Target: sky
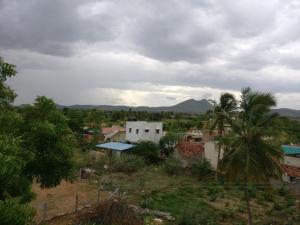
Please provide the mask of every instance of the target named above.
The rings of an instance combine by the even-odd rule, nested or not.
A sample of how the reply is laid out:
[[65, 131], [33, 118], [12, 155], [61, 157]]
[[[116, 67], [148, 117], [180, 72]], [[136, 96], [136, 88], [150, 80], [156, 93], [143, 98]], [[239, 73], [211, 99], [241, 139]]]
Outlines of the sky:
[[16, 65], [18, 74], [7, 82], [18, 94], [15, 104], [32, 103], [36, 96], [44, 95], [54, 99], [57, 103], [65, 105], [80, 104], [93, 104], [165, 106], [173, 105], [188, 99], [218, 99], [221, 93], [230, 92], [238, 97], [241, 88], [249, 86], [255, 90], [271, 92], [275, 95], [279, 107], [286, 107], [300, 109], [300, 1], [294, 0], [136, 0], [0, 0], [0, 56], [8, 62]]

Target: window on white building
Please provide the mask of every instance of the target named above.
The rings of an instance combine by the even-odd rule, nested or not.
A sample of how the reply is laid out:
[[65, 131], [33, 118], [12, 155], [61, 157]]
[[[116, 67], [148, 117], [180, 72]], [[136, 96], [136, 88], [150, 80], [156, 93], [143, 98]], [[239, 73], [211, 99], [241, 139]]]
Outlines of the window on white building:
[[132, 128], [129, 128], [129, 133], [133, 132], [132, 131]]
[[149, 133], [149, 129], [145, 129], [145, 133]]
[[160, 129], [156, 129], [156, 134], [159, 134], [160, 133]]
[[136, 129], [136, 134], [140, 133], [139, 132], [139, 129]]

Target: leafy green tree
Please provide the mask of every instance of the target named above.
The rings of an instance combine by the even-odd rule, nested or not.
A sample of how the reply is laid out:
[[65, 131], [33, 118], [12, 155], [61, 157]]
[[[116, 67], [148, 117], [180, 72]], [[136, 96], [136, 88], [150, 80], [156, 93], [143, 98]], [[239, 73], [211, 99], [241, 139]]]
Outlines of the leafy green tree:
[[[210, 130], [215, 130], [215, 128], [218, 132], [218, 138], [222, 138], [225, 132], [225, 128], [227, 116], [235, 111], [237, 106], [237, 102], [235, 98], [232, 94], [228, 93], [225, 93], [220, 96], [220, 100], [218, 104], [214, 101], [214, 107], [210, 115], [209, 126]], [[219, 165], [222, 146], [221, 141], [219, 141], [218, 144], [218, 150], [217, 163], [215, 176], [215, 180], [218, 181]]]
[[133, 150], [133, 153], [142, 157], [143, 157], [146, 163], [149, 164], [158, 162], [160, 158], [159, 157], [160, 152], [159, 149], [158, 145], [156, 143], [149, 141], [141, 141], [137, 143]]
[[84, 116], [82, 111], [81, 110], [67, 109], [69, 110], [64, 110], [64, 113], [67, 118], [69, 127], [70, 127], [73, 132], [83, 133], [82, 132], [82, 131], [84, 123]]
[[35, 224], [34, 219], [35, 211], [33, 208], [26, 204], [20, 204], [16, 199], [10, 198], [6, 198], [5, 200], [1, 201], [0, 202], [0, 221], [1, 225], [33, 225]]
[[97, 109], [90, 111], [87, 116], [86, 121], [88, 124], [89, 122], [89, 126], [93, 128], [99, 128], [97, 129], [101, 128], [101, 124], [105, 121], [105, 115], [104, 111], [100, 110], [95, 110]]
[[30, 207], [24, 204], [20, 204], [28, 201], [33, 197], [33, 193], [31, 191], [31, 182], [24, 173], [24, 168], [26, 164], [27, 160], [30, 156], [23, 151], [21, 147], [21, 141], [20, 137], [17, 137], [19, 132], [19, 125], [22, 120], [21, 116], [15, 111], [11, 104], [15, 100], [16, 95], [13, 91], [5, 82], [8, 79], [16, 74], [15, 66], [7, 63], [0, 57], [0, 224], [7, 225], [15, 224], [18, 225], [25, 225], [33, 223], [34, 210]]
[[160, 139], [159, 144], [160, 150], [162, 155], [169, 156], [173, 153], [176, 146], [176, 145], [181, 138], [181, 135], [177, 133], [169, 132], [167, 134]]
[[0, 106], [1, 108], [9, 106], [14, 100], [16, 98], [16, 94], [14, 92], [9, 86], [5, 84], [5, 81], [9, 78], [16, 75], [16, 70], [14, 65], [7, 63], [0, 57]]
[[29, 105], [24, 108], [23, 117], [24, 115], [24, 121], [22, 125], [22, 132], [24, 140], [23, 147], [28, 153], [34, 155], [27, 163], [25, 167], [25, 172], [31, 179], [35, 178], [41, 185], [41, 187], [53, 187], [59, 184], [62, 179], [69, 180], [72, 178], [74, 165], [73, 158], [73, 149], [75, 141], [72, 131], [68, 126], [67, 118], [57, 109], [55, 104], [52, 100], [45, 97], [38, 97], [33, 105]]
[[4, 135], [0, 135], [0, 196], [0, 200], [4, 200], [8, 196], [15, 197], [19, 197], [21, 202], [28, 202], [34, 196], [31, 190], [31, 182], [28, 178], [24, 173], [24, 168], [26, 164], [26, 159], [31, 157], [25, 153], [21, 148], [20, 143], [20, 139], [9, 136]]
[[249, 188], [249, 183], [252, 182], [256, 183], [260, 182], [270, 185], [270, 178], [281, 178], [281, 168], [280, 164], [283, 156], [280, 146], [276, 146], [274, 143], [274, 130], [269, 128], [278, 115], [271, 113], [271, 108], [275, 106], [276, 102], [273, 96], [269, 93], [256, 92], [251, 90], [250, 88], [242, 89], [241, 101], [239, 105], [239, 114], [233, 119], [229, 116], [227, 117], [228, 121], [231, 126], [231, 132], [226, 135], [227, 143], [225, 147], [225, 153], [221, 162], [221, 166], [228, 179], [236, 181], [242, 182], [244, 186], [244, 191], [248, 215], [248, 223], [251, 225], [253, 224], [252, 214], [250, 205]]

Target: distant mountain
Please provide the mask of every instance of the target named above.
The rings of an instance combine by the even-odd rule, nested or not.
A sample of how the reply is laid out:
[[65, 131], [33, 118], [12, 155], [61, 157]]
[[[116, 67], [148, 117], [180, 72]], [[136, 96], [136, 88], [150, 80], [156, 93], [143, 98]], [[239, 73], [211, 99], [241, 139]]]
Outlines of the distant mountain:
[[198, 114], [202, 114], [204, 113], [213, 107], [206, 99], [198, 100], [190, 99], [173, 106], [151, 107], [143, 106], [133, 107], [125, 106], [119, 105], [121, 106], [103, 105], [79, 105], [63, 106], [59, 105], [58, 107], [60, 108], [81, 109], [98, 109], [108, 111], [118, 111], [122, 110], [127, 111], [130, 109], [134, 111], [138, 111], [159, 112], [170, 112], [185, 113]]
[[[130, 109], [134, 111], [138, 111], [159, 112], [173, 112], [180, 113], [199, 114], [203, 114], [213, 107], [209, 101], [205, 99], [199, 100], [190, 99], [173, 106], [150, 107], [146, 106], [142, 106], [134, 107], [119, 105], [120, 106], [106, 105], [79, 105], [63, 106], [59, 105], [58, 107], [60, 108], [64, 108], [64, 107], [72, 109], [98, 109], [108, 111], [118, 111], [122, 110], [127, 111]], [[272, 111], [276, 112], [282, 116], [290, 117], [293, 118], [300, 118], [300, 110], [297, 110], [285, 108], [278, 108], [280, 109], [275, 109]]]
[[300, 118], [300, 110], [297, 110], [285, 108], [281, 108], [277, 109], [272, 110], [282, 116], [294, 118]]

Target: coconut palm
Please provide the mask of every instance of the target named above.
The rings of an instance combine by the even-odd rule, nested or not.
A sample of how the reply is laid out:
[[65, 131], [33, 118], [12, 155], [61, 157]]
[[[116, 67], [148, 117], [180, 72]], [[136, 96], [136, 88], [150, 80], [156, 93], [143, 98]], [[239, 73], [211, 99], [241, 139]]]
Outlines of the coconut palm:
[[227, 144], [225, 147], [225, 153], [221, 163], [221, 167], [227, 178], [232, 180], [241, 182], [244, 186], [244, 191], [247, 208], [248, 218], [248, 224], [253, 225], [248, 188], [249, 183], [257, 183], [261, 182], [268, 185], [270, 184], [270, 178], [280, 178], [282, 174], [280, 163], [283, 157], [279, 146], [276, 146], [273, 138], [274, 134], [271, 127], [277, 115], [271, 113], [271, 108], [276, 105], [275, 99], [270, 93], [254, 92], [250, 88], [242, 89], [241, 101], [239, 107], [239, 112], [235, 118], [233, 119], [229, 117], [227, 119], [231, 126], [231, 130], [225, 139], [227, 138]]
[[217, 163], [215, 177], [216, 182], [218, 180], [219, 164], [222, 146], [220, 139], [222, 138], [225, 132], [225, 126], [227, 117], [235, 111], [237, 104], [237, 102], [235, 98], [232, 94], [228, 93], [225, 93], [220, 96], [220, 101], [218, 104], [214, 101], [213, 100], [214, 106], [214, 107], [212, 111], [210, 111], [209, 129], [211, 130], [215, 130], [216, 129], [218, 133], [218, 150]]

